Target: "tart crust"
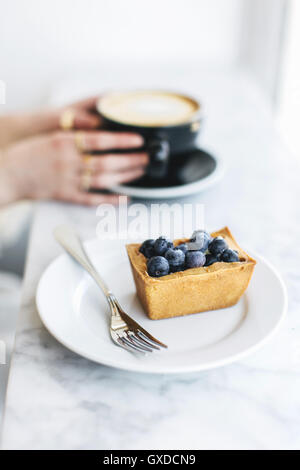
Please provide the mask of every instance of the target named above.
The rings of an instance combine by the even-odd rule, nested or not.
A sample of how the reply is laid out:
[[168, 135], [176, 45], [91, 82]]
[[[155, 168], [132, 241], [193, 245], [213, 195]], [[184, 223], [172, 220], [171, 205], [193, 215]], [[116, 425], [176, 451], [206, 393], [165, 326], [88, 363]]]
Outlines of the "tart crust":
[[[219, 262], [207, 267], [192, 268], [158, 278], [150, 277], [147, 272], [147, 259], [139, 251], [140, 244], [130, 244], [126, 246], [138, 296], [149, 318], [154, 319], [163, 319], [229, 307], [236, 304], [247, 288], [257, 262], [238, 246], [229, 229], [226, 227], [215, 232], [211, 233], [212, 237], [221, 236], [226, 240], [229, 248], [237, 250], [241, 261], [231, 263]], [[175, 246], [188, 241], [188, 239], [173, 240]]]

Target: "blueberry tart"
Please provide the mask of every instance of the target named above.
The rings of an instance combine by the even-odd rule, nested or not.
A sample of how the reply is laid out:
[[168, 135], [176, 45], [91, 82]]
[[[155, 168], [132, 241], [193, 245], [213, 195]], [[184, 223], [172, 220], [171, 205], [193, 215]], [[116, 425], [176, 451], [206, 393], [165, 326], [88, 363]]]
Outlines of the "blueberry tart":
[[165, 237], [160, 237], [156, 240], [147, 240], [142, 244], [130, 244], [126, 246], [138, 296], [149, 318], [154, 319], [163, 319], [229, 307], [236, 304], [247, 288], [254, 270], [256, 261], [240, 248], [229, 229], [226, 227], [210, 234], [202, 230], [196, 231], [190, 239], [179, 239], [172, 242]]

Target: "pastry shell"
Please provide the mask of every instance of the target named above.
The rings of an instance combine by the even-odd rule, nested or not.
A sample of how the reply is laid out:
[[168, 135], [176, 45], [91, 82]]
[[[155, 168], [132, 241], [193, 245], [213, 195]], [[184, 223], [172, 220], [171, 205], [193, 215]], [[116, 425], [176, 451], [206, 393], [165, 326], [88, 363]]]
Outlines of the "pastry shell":
[[[140, 244], [130, 244], [126, 246], [138, 296], [146, 312], [150, 319], [162, 319], [230, 307], [236, 304], [247, 288], [257, 262], [238, 246], [229, 229], [226, 227], [222, 229], [212, 233], [212, 237], [221, 236], [225, 239], [229, 247], [238, 251], [240, 261], [231, 263], [217, 262], [210, 266], [189, 269], [157, 278], [149, 276], [147, 272], [147, 259], [139, 251]], [[174, 246], [188, 241], [188, 239], [174, 240]]]

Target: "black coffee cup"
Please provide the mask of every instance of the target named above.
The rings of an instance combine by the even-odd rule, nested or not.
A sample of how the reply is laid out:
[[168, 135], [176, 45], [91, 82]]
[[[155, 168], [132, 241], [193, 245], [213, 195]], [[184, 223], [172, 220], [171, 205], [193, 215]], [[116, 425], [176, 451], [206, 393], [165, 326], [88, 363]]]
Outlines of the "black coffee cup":
[[[171, 159], [182, 155], [182, 157], [196, 148], [196, 139], [201, 128], [202, 116], [201, 108], [198, 101], [188, 96], [177, 93], [161, 91], [131, 91], [110, 93], [101, 97], [97, 104], [97, 110], [103, 121], [103, 128], [111, 131], [132, 132], [142, 135], [145, 143], [142, 149], [146, 151], [151, 159], [146, 174], [152, 179], [162, 179], [167, 177]], [[151, 108], [152, 101], [156, 107], [156, 110]]]

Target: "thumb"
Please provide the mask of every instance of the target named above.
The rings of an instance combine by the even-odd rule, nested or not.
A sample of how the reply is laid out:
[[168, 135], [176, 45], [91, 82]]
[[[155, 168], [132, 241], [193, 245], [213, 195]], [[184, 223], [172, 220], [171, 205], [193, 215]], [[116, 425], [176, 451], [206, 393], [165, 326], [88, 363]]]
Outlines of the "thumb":
[[101, 125], [101, 118], [95, 114], [82, 110], [76, 110], [75, 112], [74, 127], [76, 129], [95, 129], [100, 127]]

